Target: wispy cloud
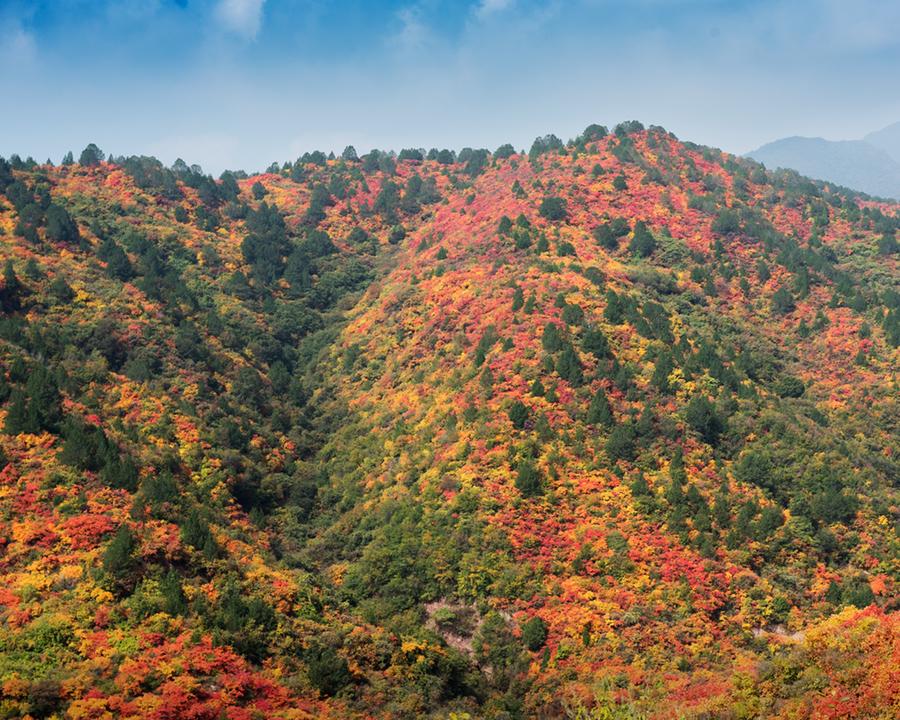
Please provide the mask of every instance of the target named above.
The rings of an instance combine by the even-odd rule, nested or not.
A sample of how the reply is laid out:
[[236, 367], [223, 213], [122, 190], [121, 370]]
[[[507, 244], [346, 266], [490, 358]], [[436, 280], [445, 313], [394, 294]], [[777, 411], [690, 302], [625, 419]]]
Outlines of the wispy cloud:
[[480, 19], [485, 19], [506, 9], [513, 5], [514, 0], [480, 0], [474, 10], [475, 15]]
[[260, 29], [262, 23], [265, 0], [220, 0], [216, 10], [217, 17], [224, 27], [228, 30], [247, 39], [255, 39]]
[[3, 62], [18, 65], [32, 62], [36, 55], [36, 42], [33, 34], [26, 29], [20, 21], [12, 18], [0, 18], [0, 58]]
[[419, 50], [426, 46], [431, 34], [430, 30], [424, 18], [424, 14], [421, 7], [417, 5], [412, 5], [400, 9], [395, 15], [399, 24], [399, 29], [391, 38], [390, 44], [395, 48], [404, 52], [410, 52]]

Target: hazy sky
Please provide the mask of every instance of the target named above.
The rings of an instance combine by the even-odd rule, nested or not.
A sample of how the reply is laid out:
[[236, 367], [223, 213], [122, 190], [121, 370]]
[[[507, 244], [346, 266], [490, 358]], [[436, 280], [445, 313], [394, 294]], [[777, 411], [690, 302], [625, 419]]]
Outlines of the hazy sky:
[[254, 170], [313, 149], [431, 147], [496, 146], [504, 142], [527, 148], [536, 135], [552, 132], [567, 140], [593, 121], [609, 125], [631, 118], [666, 127], [681, 137], [741, 153], [786, 134], [852, 139], [900, 119], [900, 1], [812, 0], [733, 2], [722, 0], [480, 0], [464, 1], [186, 0], [0, 0], [0, 153], [54, 160], [93, 141], [114, 154], [154, 154], [168, 164], [179, 156], [216, 174], [226, 167]]

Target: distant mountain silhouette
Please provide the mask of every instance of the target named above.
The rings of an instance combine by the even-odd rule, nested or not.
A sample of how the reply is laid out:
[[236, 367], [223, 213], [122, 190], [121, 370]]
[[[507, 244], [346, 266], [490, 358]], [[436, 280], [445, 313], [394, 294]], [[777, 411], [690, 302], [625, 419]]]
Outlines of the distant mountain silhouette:
[[789, 137], [766, 144], [747, 155], [771, 168], [781, 167], [795, 170], [804, 175], [838, 184], [876, 196], [890, 198], [900, 198], [900, 162], [895, 158], [900, 158], [900, 122], [885, 129], [869, 135], [863, 140], [831, 141], [821, 138]]
[[896, 162], [900, 163], [900, 121], [882, 129], [871, 133], [865, 136], [863, 140], [876, 147], [882, 150], [892, 157]]

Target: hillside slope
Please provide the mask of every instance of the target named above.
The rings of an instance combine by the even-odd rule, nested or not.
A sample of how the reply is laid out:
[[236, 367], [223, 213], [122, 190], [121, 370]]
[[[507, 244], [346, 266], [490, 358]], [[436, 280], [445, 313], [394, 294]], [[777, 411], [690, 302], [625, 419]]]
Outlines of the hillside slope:
[[328, 159], [316, 152], [260, 176], [211, 179], [180, 163], [170, 171], [147, 157], [103, 162], [96, 152], [59, 168], [0, 162], [3, 285], [0, 291], [4, 411], [0, 486], [0, 713], [7, 717], [544, 718], [893, 717], [900, 708], [897, 671], [898, 384], [897, 206], [869, 200], [627, 122], [610, 135], [595, 125], [567, 146], [548, 135], [525, 155], [466, 150]]

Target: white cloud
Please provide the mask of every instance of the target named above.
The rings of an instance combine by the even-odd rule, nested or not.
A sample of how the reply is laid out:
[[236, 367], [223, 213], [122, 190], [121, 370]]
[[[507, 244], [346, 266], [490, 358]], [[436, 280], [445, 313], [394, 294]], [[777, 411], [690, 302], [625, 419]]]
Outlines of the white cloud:
[[258, 34], [262, 21], [263, 7], [266, 0], [220, 0], [216, 10], [218, 18], [225, 28], [248, 39], [254, 39]]
[[0, 23], [0, 57], [6, 62], [17, 64], [29, 63], [36, 57], [36, 43], [33, 35], [17, 22]]
[[475, 9], [475, 15], [480, 19], [484, 19], [496, 13], [503, 11], [512, 5], [515, 0], [480, 0]]
[[398, 11], [396, 16], [400, 24], [400, 29], [392, 38], [392, 42], [399, 50], [409, 52], [420, 50], [426, 45], [431, 33], [422, 16], [423, 14], [421, 8], [417, 6], [409, 6]]

